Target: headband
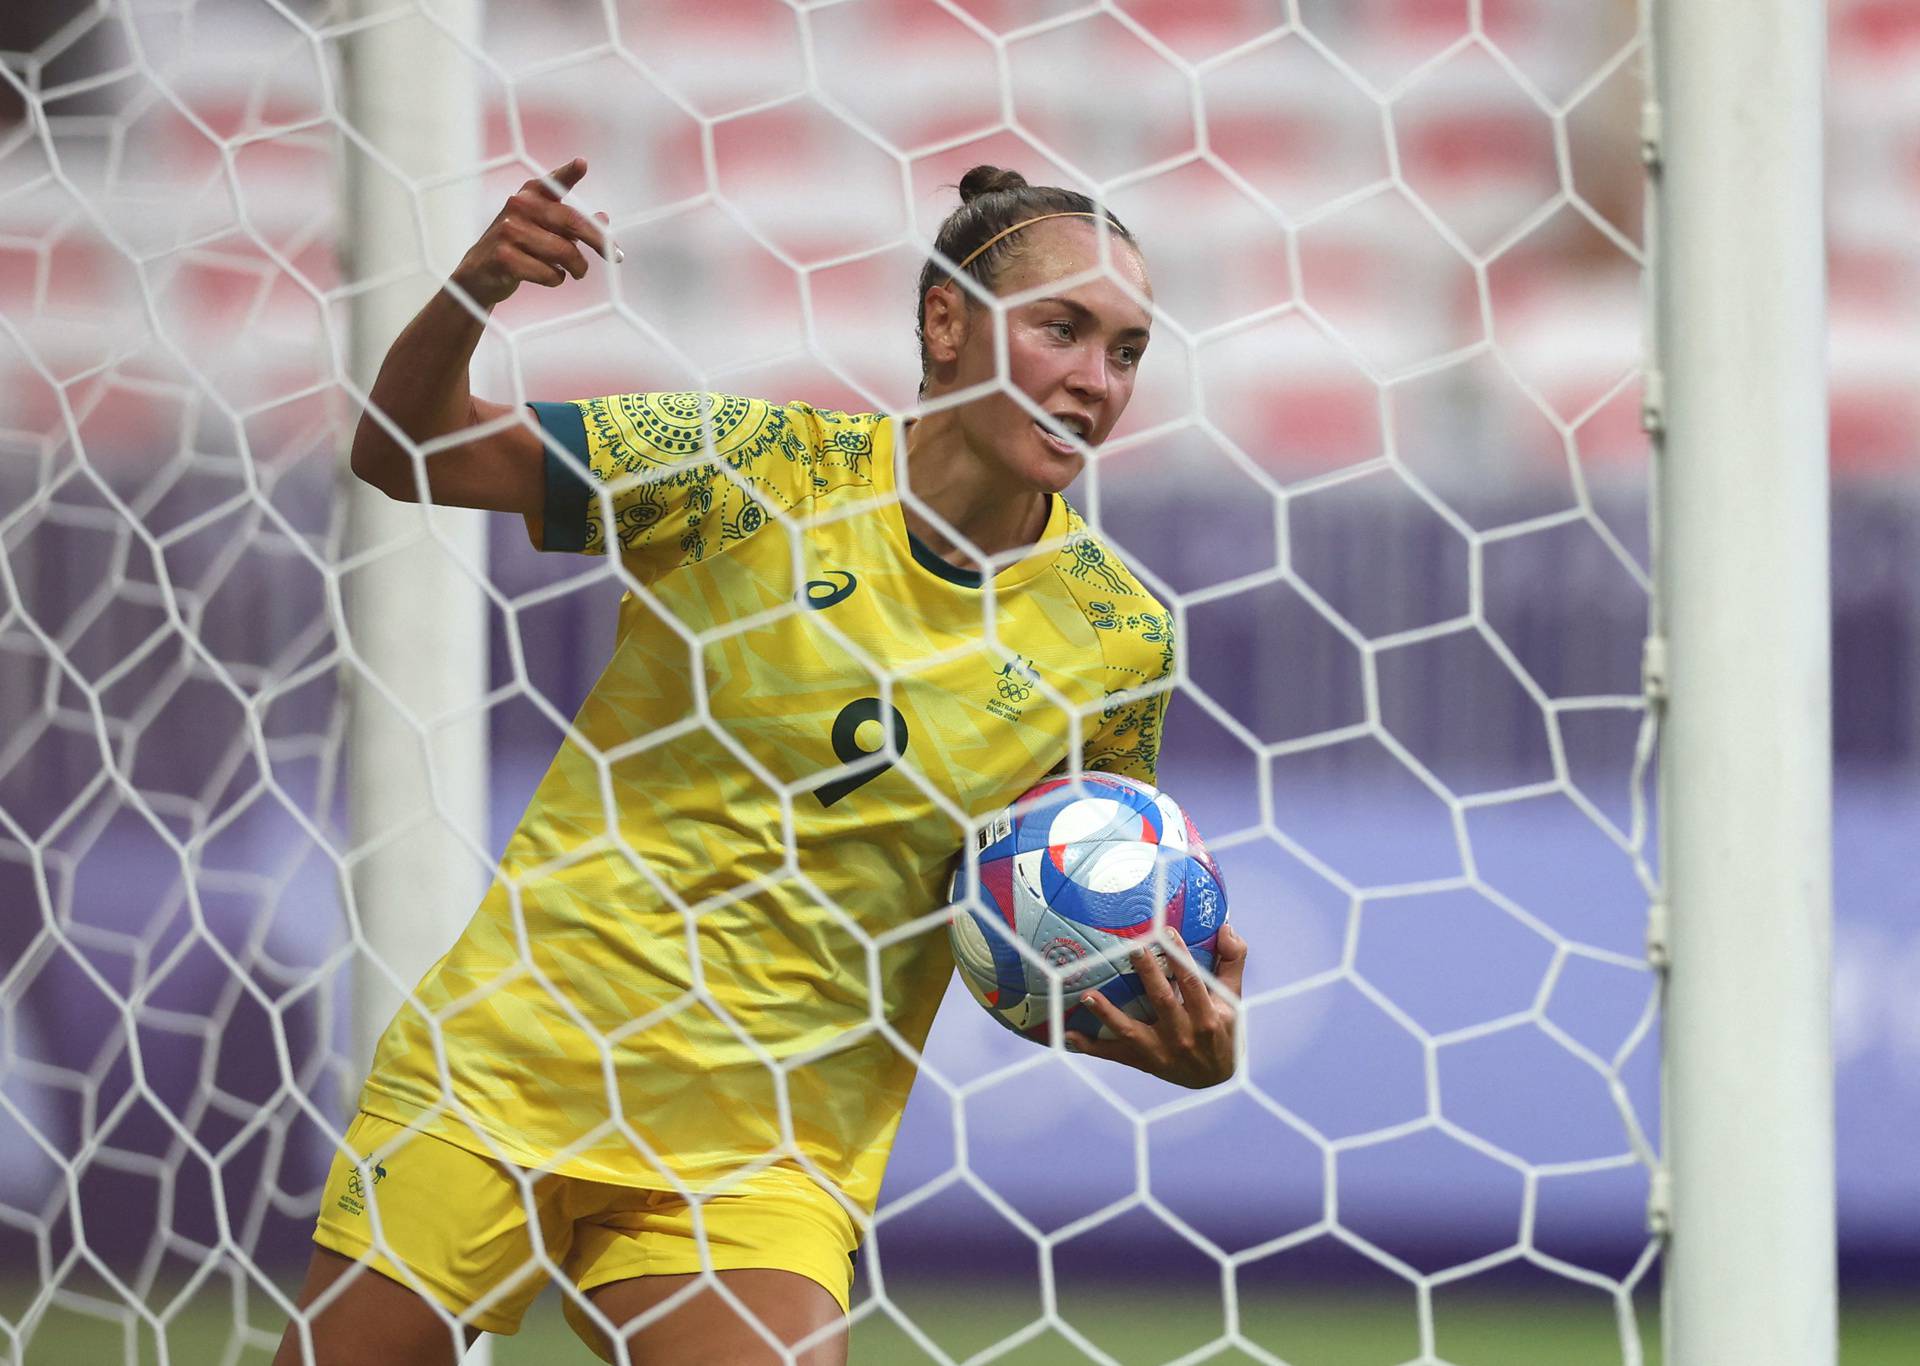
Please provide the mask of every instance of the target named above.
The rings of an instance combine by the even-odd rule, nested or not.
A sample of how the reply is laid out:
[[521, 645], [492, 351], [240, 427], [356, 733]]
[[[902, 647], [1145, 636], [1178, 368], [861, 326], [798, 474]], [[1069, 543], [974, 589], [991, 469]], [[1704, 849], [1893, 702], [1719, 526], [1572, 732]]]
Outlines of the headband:
[[973, 261], [1002, 239], [1019, 230], [1034, 223], [1062, 217], [1104, 218], [1103, 214], [1081, 211], [1061, 211], [1041, 215], [1017, 223], [992, 236], [975, 249], [955, 267], [950, 279], [966, 269]]

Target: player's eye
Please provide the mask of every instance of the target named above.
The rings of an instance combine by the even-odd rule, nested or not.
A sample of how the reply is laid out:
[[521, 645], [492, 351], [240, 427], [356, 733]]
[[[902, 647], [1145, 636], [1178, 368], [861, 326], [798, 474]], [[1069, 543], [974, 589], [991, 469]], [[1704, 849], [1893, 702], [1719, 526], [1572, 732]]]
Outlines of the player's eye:
[[1071, 323], [1064, 321], [1056, 321], [1046, 324], [1046, 330], [1064, 341], [1071, 341], [1074, 336], [1074, 330]]
[[1132, 368], [1138, 364], [1141, 354], [1141, 349], [1133, 346], [1123, 346], [1116, 349], [1114, 354], [1119, 364], [1126, 368]]

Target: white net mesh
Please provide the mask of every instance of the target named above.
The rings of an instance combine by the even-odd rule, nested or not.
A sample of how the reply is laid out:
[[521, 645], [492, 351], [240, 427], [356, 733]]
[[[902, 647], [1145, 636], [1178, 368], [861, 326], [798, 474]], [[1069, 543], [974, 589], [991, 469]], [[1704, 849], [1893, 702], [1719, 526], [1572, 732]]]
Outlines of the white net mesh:
[[[1473, 1362], [1487, 1332], [1602, 1344], [1603, 1358], [1636, 1362], [1656, 1240], [1644, 1231], [1657, 1094], [1656, 986], [1642, 946], [1652, 875], [1645, 791], [1651, 731], [1639, 673], [1649, 580], [1639, 399], [1638, 20], [1631, 5], [1521, 0], [1020, 4], [1005, 0], [714, 1], [697, 7], [497, 5], [470, 64], [485, 111], [482, 166], [411, 187], [419, 202], [473, 192], [475, 232], [511, 186], [578, 153], [593, 163], [583, 200], [610, 213], [626, 261], [550, 293], [525, 289], [494, 316], [474, 387], [504, 400], [695, 388], [902, 414], [915, 408], [910, 289], [961, 172], [984, 161], [1096, 194], [1138, 234], [1155, 280], [1155, 339], [1132, 410], [1072, 499], [1181, 622], [1181, 668], [1159, 775], [1210, 838], [1250, 944], [1243, 1075], [1201, 1093], [1008, 1038], [958, 991], [939, 1016], [867, 1244], [856, 1299], [855, 1360], [1318, 1360], [1363, 1319], [1375, 1334], [1351, 1359]], [[88, 9], [28, 5], [0, 36], [13, 119], [0, 144], [0, 849], [7, 1027], [0, 1076], [0, 1259], [6, 1351], [24, 1360], [265, 1361], [279, 1338], [325, 1174], [358, 1087], [349, 978], [370, 947], [351, 919], [343, 728], [341, 449], [356, 417], [344, 319], [368, 283], [339, 264], [344, 12], [323, 4], [179, 0]], [[533, 555], [515, 523], [491, 531], [489, 720], [496, 851], [610, 649], [620, 570]], [[1162, 1302], [1165, 1342], [1121, 1311]]]

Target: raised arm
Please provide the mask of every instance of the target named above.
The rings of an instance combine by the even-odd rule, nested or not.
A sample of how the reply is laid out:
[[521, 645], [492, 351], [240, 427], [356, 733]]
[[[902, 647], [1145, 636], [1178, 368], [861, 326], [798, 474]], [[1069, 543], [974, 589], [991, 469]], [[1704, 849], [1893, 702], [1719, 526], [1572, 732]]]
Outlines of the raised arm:
[[[484, 325], [449, 289], [442, 289], [424, 306], [391, 346], [381, 365], [352, 444], [351, 467], [356, 476], [398, 500], [419, 501], [423, 487], [408, 448], [471, 431], [476, 434], [431, 452], [422, 464], [426, 494], [434, 503], [516, 512], [536, 520], [543, 510], [543, 450], [539, 437], [509, 406], [472, 397], [467, 372]], [[584, 159], [576, 158], [545, 177], [528, 180], [505, 204], [449, 280], [483, 310], [490, 310], [526, 282], [551, 287], [584, 276], [588, 267], [582, 243], [605, 258], [612, 249], [602, 224], [560, 201], [588, 170]]]

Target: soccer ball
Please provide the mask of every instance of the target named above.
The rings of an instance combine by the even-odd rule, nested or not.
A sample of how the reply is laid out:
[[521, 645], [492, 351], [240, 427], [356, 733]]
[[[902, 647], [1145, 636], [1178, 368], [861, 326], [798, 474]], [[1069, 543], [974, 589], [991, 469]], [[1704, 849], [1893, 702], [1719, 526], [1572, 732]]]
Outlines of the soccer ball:
[[949, 899], [955, 905], [949, 935], [960, 974], [974, 998], [1006, 1028], [1043, 1043], [1051, 1043], [1050, 979], [1059, 979], [1065, 1028], [1093, 1038], [1108, 1034], [1098, 1016], [1077, 1002], [1082, 993], [1095, 988], [1125, 1013], [1149, 1022], [1154, 1016], [1128, 955], [1165, 931], [1178, 935], [1200, 967], [1212, 970], [1217, 934], [1226, 920], [1226, 897], [1219, 871], [1189, 817], [1171, 798], [1144, 782], [1114, 774], [1088, 772], [1077, 778], [1049, 778], [984, 823], [954, 872]]

